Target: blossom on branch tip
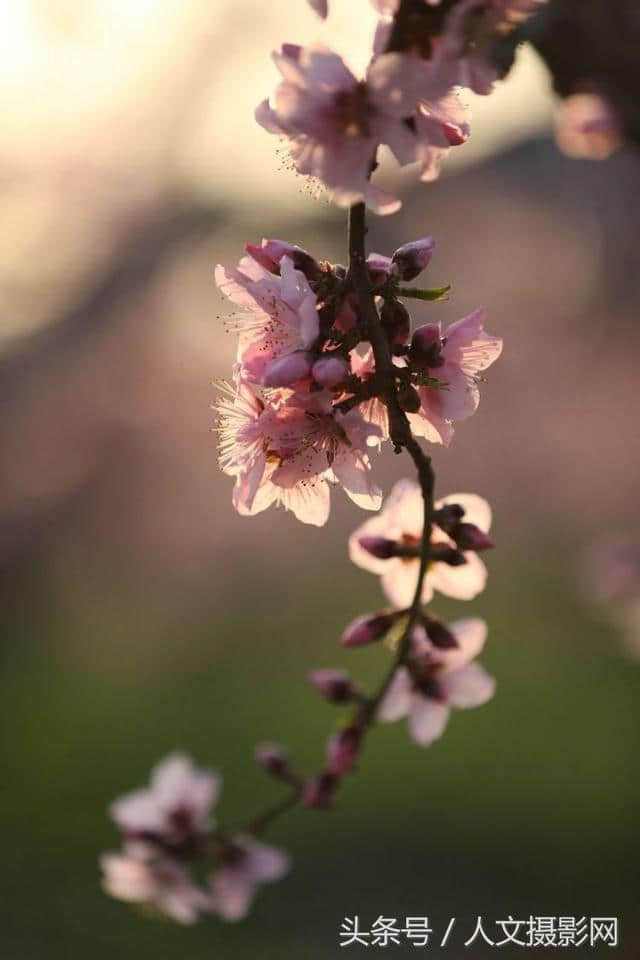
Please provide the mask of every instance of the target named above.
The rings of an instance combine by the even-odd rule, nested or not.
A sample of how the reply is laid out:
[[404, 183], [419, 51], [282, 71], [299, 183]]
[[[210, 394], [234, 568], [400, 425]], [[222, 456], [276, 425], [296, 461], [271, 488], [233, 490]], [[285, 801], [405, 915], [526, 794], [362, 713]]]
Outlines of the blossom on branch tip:
[[224, 845], [220, 855], [220, 864], [212, 873], [209, 880], [211, 892], [212, 910], [223, 919], [229, 921], [237, 921], [246, 916], [257, 890], [260, 885], [280, 880], [290, 870], [290, 859], [284, 851], [264, 844], [249, 836], [237, 835]]
[[[282, 77], [271, 106], [267, 99], [256, 108], [255, 118], [268, 132], [288, 138], [292, 160], [297, 172], [316, 178], [325, 185], [338, 205], [346, 207], [362, 200], [373, 210], [382, 214], [395, 212], [401, 205], [400, 200], [380, 190], [369, 181], [379, 144], [387, 144], [401, 166], [418, 160], [424, 170], [434, 166], [427, 154], [431, 143], [439, 150], [444, 150], [455, 143], [446, 133], [445, 124], [457, 125], [457, 116], [441, 116], [443, 108], [436, 104], [435, 111], [423, 108], [420, 104], [429, 102], [431, 92], [426, 65], [420, 58], [397, 53], [382, 53], [371, 60], [365, 78], [359, 81], [336, 53], [320, 45], [305, 47], [287, 44], [273, 57]], [[423, 116], [430, 117], [433, 123], [423, 123]]]
[[480, 664], [473, 662], [484, 646], [487, 631], [485, 622], [477, 618], [468, 618], [450, 624], [449, 629], [458, 644], [454, 648], [444, 649], [433, 645], [422, 627], [414, 629], [408, 663], [397, 668], [376, 712], [377, 719], [384, 722], [392, 722], [407, 716], [410, 734], [419, 745], [427, 746], [444, 733], [451, 707], [468, 708], [484, 704], [492, 697], [495, 689], [495, 680]]
[[[405, 610], [412, 603], [417, 583], [420, 563], [419, 558], [424, 522], [424, 504], [420, 487], [416, 480], [402, 479], [395, 485], [379, 513], [360, 526], [349, 538], [349, 553], [353, 562], [364, 569], [380, 575], [383, 590], [392, 605]], [[442, 559], [431, 559], [423, 583], [421, 598], [424, 603], [428, 602], [436, 590], [455, 599], [471, 599], [484, 589], [487, 574], [485, 565], [474, 551], [458, 551], [455, 540], [433, 523], [430, 540], [432, 548]], [[464, 519], [486, 533], [491, 525], [491, 512], [487, 501], [474, 494], [453, 494], [435, 503], [436, 510], [450, 503], [460, 505], [464, 510]], [[373, 555], [361, 542], [367, 538], [376, 536], [395, 541], [397, 545], [397, 555], [384, 559]], [[443, 555], [445, 550], [460, 557], [463, 562], [452, 566]]]
[[165, 844], [177, 844], [210, 828], [210, 812], [217, 799], [220, 787], [220, 779], [216, 772], [196, 769], [191, 759], [183, 754], [176, 753], [170, 755], [153, 768], [149, 787], [131, 792], [117, 799], [110, 807], [110, 816], [128, 839], [159, 839]]

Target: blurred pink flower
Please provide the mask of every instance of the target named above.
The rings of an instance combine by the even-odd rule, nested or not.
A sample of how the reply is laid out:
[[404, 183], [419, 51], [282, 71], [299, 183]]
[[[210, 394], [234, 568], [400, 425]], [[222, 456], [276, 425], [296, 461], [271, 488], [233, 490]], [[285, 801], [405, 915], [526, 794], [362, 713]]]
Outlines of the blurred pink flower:
[[[423, 368], [425, 373], [441, 382], [442, 387], [418, 386], [418, 391], [421, 401], [421, 409], [415, 414], [409, 414], [410, 423], [414, 434], [435, 443], [449, 444], [453, 435], [453, 421], [466, 419], [474, 413], [479, 403], [478, 374], [490, 366], [501, 354], [503, 339], [484, 333], [485, 310], [478, 309], [466, 317], [450, 325], [444, 332], [439, 350], [432, 350], [432, 359], [427, 359]], [[421, 331], [420, 327], [414, 334], [412, 346], [420, 341]], [[414, 357], [419, 351], [414, 348]]]
[[[417, 585], [419, 566], [418, 554], [423, 530], [424, 507], [420, 487], [416, 481], [404, 479], [396, 483], [378, 515], [365, 522], [349, 538], [349, 551], [352, 562], [364, 569], [381, 576], [382, 588], [391, 603], [402, 610], [410, 605]], [[458, 551], [454, 540], [433, 523], [430, 543], [445, 555], [450, 552], [455, 559], [456, 566], [442, 560], [431, 560], [424, 580], [421, 598], [424, 603], [428, 602], [436, 590], [455, 599], [471, 599], [484, 589], [487, 574], [485, 565], [475, 551]], [[464, 519], [486, 533], [491, 525], [491, 512], [488, 503], [476, 494], [450, 494], [435, 503], [437, 510], [447, 504], [459, 504], [464, 510]], [[376, 556], [366, 549], [366, 539], [370, 537], [379, 537], [396, 542], [402, 554], [384, 558]]]
[[214, 771], [196, 769], [191, 759], [183, 754], [176, 753], [168, 756], [153, 769], [149, 787], [128, 793], [116, 800], [110, 807], [110, 814], [117, 825], [127, 837], [157, 837], [166, 843], [178, 843], [189, 836], [206, 831], [211, 826], [210, 812], [217, 799], [220, 787], [220, 778]]
[[[386, 214], [396, 211], [402, 203], [396, 198], [384, 193], [368, 181], [379, 144], [387, 144], [401, 165], [419, 160], [428, 147], [430, 130], [418, 119], [419, 131], [414, 120], [418, 101], [429, 97], [428, 70], [421, 58], [395, 53], [384, 53], [372, 59], [364, 80], [358, 81], [337, 54], [322, 46], [301, 47], [285, 44], [273, 57], [283, 77], [276, 91], [273, 108], [266, 99], [256, 109], [256, 120], [269, 132], [289, 138], [293, 163], [298, 172], [318, 178], [329, 190], [339, 206], [349, 206], [361, 200], [378, 213]], [[441, 125], [437, 124], [438, 148], [452, 145], [442, 138]]]
[[287, 854], [276, 848], [265, 845], [248, 836], [236, 836], [222, 851], [222, 864], [210, 875], [210, 885], [212, 893], [212, 909], [222, 918], [228, 921], [236, 921], [241, 919], [247, 914], [258, 887], [262, 884], [276, 881], [284, 876], [289, 870], [290, 860]]
[[570, 94], [559, 106], [556, 117], [556, 139], [559, 149], [569, 156], [596, 159], [607, 159], [623, 142], [622, 131], [618, 115], [610, 102], [598, 93], [585, 93]]
[[319, 334], [319, 321], [315, 296], [304, 274], [295, 268], [289, 256], [284, 254], [279, 261], [280, 274], [275, 274], [256, 261], [253, 256], [243, 257], [236, 268], [217, 265], [214, 277], [220, 290], [234, 303], [244, 308], [247, 312], [236, 318], [234, 325], [239, 333], [238, 360], [246, 377], [263, 383], [276, 361], [300, 350], [305, 350], [312, 346]]
[[189, 873], [179, 863], [167, 858], [146, 862], [128, 853], [104, 853], [99, 860], [103, 873], [103, 889], [110, 895], [119, 900], [151, 906], [178, 923], [191, 924], [195, 922], [200, 912], [212, 910], [212, 899], [192, 883]]
[[468, 618], [450, 624], [449, 629], [458, 646], [448, 649], [437, 648], [429, 641], [423, 628], [417, 628], [412, 638], [412, 648], [408, 665], [398, 667], [377, 710], [377, 719], [388, 723], [407, 717], [411, 736], [419, 745], [426, 746], [442, 735], [446, 726], [451, 707], [468, 708], [484, 704], [492, 697], [495, 689], [495, 680], [480, 664], [472, 662], [484, 646], [487, 630], [485, 622], [476, 618]]

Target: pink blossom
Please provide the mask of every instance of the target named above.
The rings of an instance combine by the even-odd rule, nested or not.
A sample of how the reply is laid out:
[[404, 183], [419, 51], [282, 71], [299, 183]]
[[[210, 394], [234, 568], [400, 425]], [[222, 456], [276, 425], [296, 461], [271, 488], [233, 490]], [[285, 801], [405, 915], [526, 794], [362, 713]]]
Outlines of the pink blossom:
[[330, 505], [329, 483], [339, 483], [355, 503], [365, 509], [377, 510], [381, 502], [381, 494], [371, 475], [368, 447], [379, 431], [366, 422], [356, 408], [345, 414], [333, 411], [331, 396], [323, 391], [305, 395], [287, 391], [270, 393], [262, 398], [250, 384], [240, 381], [236, 390], [226, 388], [227, 395], [217, 402], [221, 469], [236, 480], [233, 498], [234, 507], [243, 515], [253, 515], [276, 503], [292, 511], [301, 522], [323, 525], [328, 518]]
[[449, 629], [457, 641], [457, 646], [450, 649], [437, 648], [428, 639], [422, 628], [415, 630], [409, 664], [398, 667], [376, 713], [377, 719], [388, 723], [407, 717], [411, 737], [420, 745], [427, 746], [440, 736], [446, 727], [451, 707], [468, 708], [484, 704], [492, 697], [495, 689], [495, 680], [474, 659], [484, 646], [487, 631], [485, 622], [476, 618], [467, 618], [451, 624]]
[[566, 98], [559, 106], [556, 121], [556, 140], [559, 148], [567, 155], [577, 157], [586, 157], [592, 159], [604, 159], [611, 155], [623, 142], [620, 120], [610, 102], [599, 94], [583, 92], [574, 94]]
[[316, 342], [319, 331], [319, 321], [315, 296], [304, 274], [295, 268], [289, 256], [283, 256], [280, 261], [280, 275], [274, 274], [251, 257], [242, 258], [237, 268], [218, 265], [214, 273], [219, 290], [233, 302], [247, 311], [235, 320], [235, 325], [239, 333], [238, 360], [246, 377], [262, 383], [276, 361], [296, 351], [307, 350]]
[[[396, 483], [380, 512], [360, 526], [349, 538], [349, 553], [353, 562], [364, 569], [381, 576], [382, 588], [390, 602], [399, 609], [407, 608], [412, 602], [419, 574], [419, 552], [423, 529], [424, 506], [420, 488], [416, 481], [404, 479]], [[424, 579], [421, 600], [426, 604], [436, 590], [457, 599], [471, 599], [484, 589], [487, 574], [485, 565], [474, 551], [459, 551], [454, 540], [434, 523], [431, 534], [432, 547], [449, 548], [465, 560], [461, 564], [453, 566], [443, 560], [432, 560]], [[459, 504], [464, 510], [464, 519], [485, 533], [490, 529], [491, 513], [488, 503], [476, 494], [450, 494], [435, 504], [437, 510], [447, 504]], [[393, 540], [403, 549], [404, 555], [384, 559], [372, 554], [362, 545], [365, 538], [373, 536]]]
[[165, 858], [147, 862], [128, 853], [104, 853], [99, 861], [103, 872], [103, 889], [110, 895], [119, 900], [151, 906], [180, 924], [193, 924], [201, 911], [209, 911], [212, 906], [212, 899], [194, 885], [187, 871], [175, 861]]
[[322, 46], [302, 47], [286, 45], [273, 56], [283, 78], [277, 89], [273, 108], [266, 99], [256, 110], [256, 120], [269, 132], [288, 137], [293, 161], [298, 172], [316, 177], [329, 189], [339, 206], [348, 206], [363, 199], [377, 213], [392, 213], [400, 207], [400, 201], [374, 187], [369, 180], [378, 145], [387, 143], [401, 165], [421, 159], [419, 154], [426, 149], [427, 130], [423, 128], [418, 135], [411, 125], [418, 101], [429, 96], [427, 66], [417, 57], [394, 53], [384, 53], [372, 59], [364, 81], [358, 81], [337, 54]]
[[235, 836], [223, 850], [221, 860], [221, 865], [211, 874], [210, 883], [212, 894], [212, 909], [222, 918], [228, 921], [238, 921], [247, 914], [258, 887], [263, 884], [273, 882], [283, 877], [289, 870], [290, 860], [287, 854], [280, 850], [261, 843], [249, 836]]
[[188, 836], [204, 832], [210, 828], [210, 811], [217, 798], [220, 786], [220, 777], [213, 771], [196, 769], [191, 759], [183, 754], [176, 753], [168, 756], [153, 769], [149, 787], [126, 794], [115, 801], [110, 808], [110, 813], [117, 826], [129, 837], [153, 838], [157, 837], [166, 843], [178, 843]]
[[[410, 425], [415, 434], [435, 443], [449, 444], [453, 435], [453, 421], [465, 419], [474, 413], [479, 403], [478, 374], [490, 366], [500, 356], [503, 339], [484, 333], [485, 310], [479, 309], [466, 317], [450, 325], [444, 332], [441, 349], [432, 365], [424, 366], [424, 373], [442, 383], [441, 387], [419, 386], [418, 391], [421, 401], [421, 409], [415, 414], [409, 414]], [[419, 329], [414, 335], [414, 339], [420, 335]]]

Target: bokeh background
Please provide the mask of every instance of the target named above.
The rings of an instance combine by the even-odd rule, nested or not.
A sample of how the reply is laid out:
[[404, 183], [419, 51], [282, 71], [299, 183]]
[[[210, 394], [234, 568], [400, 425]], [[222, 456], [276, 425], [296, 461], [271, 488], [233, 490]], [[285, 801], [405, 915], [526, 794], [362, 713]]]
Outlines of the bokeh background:
[[[434, 452], [440, 493], [472, 488], [493, 502], [498, 550], [489, 557], [490, 585], [473, 609], [491, 623], [484, 663], [498, 676], [497, 697], [484, 709], [455, 716], [445, 737], [425, 753], [410, 743], [402, 726], [385, 727], [369, 740], [358, 776], [346, 783], [332, 814], [294, 813], [270, 834], [293, 853], [296, 869], [282, 884], [263, 891], [248, 921], [232, 927], [207, 919], [191, 930], [144, 919], [100, 892], [96, 858], [118, 842], [105, 810], [112, 797], [145, 781], [151, 764], [175, 747], [224, 772], [223, 814], [248, 814], [279, 793], [251, 761], [254, 742], [267, 738], [287, 743], [303, 768], [312, 772], [340, 715], [308, 691], [304, 675], [313, 666], [345, 665], [365, 683], [384, 670], [385, 650], [343, 653], [336, 640], [348, 620], [380, 603], [378, 581], [348, 564], [345, 537], [364, 516], [336, 490], [328, 526], [303, 529], [290, 515], [273, 511], [249, 521], [232, 511], [230, 481], [217, 472], [211, 409], [214, 378], [227, 376], [235, 345], [219, 319], [227, 310], [212, 282], [213, 264], [238, 259], [245, 240], [282, 236], [338, 263], [345, 258], [344, 216], [278, 164], [274, 141], [252, 123], [252, 107], [272, 89], [276, 75], [267, 54], [282, 40], [332, 40], [357, 68], [365, 58], [374, 18], [367, 0], [336, 1], [330, 25], [319, 24], [302, 0], [23, 0], [3, 5], [0, 66], [2, 230], [0, 234], [0, 587], [2, 598], [3, 859], [0, 932], [2, 960], [336, 957], [342, 917], [428, 915], [440, 934], [454, 915], [459, 925], [447, 955], [461, 958], [477, 914], [489, 920], [528, 915], [619, 916], [623, 958], [640, 952], [637, 906], [639, 667], [596, 598], [591, 550], [608, 537], [638, 538], [638, 251], [639, 157], [625, 150], [599, 164], [562, 157], [552, 139], [553, 98], [543, 64], [526, 48], [495, 96], [474, 105], [475, 133], [434, 186], [403, 186], [404, 210], [371, 223], [370, 248], [387, 253], [406, 240], [432, 232], [439, 242], [429, 279], [454, 285], [449, 304], [417, 306], [416, 317], [453, 321], [481, 303], [505, 345], [473, 421], [459, 426], [451, 450]], [[376, 463], [385, 491], [410, 467], [387, 453]], [[442, 615], [467, 615], [466, 605], [437, 601]]]

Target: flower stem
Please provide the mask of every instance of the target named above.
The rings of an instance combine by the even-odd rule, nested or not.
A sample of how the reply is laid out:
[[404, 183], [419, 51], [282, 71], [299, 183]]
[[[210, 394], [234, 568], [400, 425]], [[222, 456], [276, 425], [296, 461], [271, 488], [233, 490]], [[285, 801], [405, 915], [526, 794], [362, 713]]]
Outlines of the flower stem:
[[[420, 548], [418, 576], [412, 602], [407, 611], [407, 619], [392, 663], [376, 693], [363, 700], [356, 709], [349, 726], [356, 729], [362, 737], [374, 723], [377, 710], [397, 669], [406, 659], [409, 652], [412, 632], [420, 617], [422, 589], [429, 562], [434, 503], [435, 480], [431, 459], [424, 451], [412, 433], [408, 418], [400, 406], [397, 395], [396, 372], [389, 344], [378, 313], [365, 259], [365, 242], [366, 228], [364, 203], [357, 203], [350, 208], [348, 226], [349, 248], [349, 262], [347, 279], [356, 293], [362, 318], [366, 324], [375, 359], [376, 377], [380, 384], [380, 395], [386, 405], [389, 419], [389, 433], [397, 453], [405, 449], [412, 459], [416, 468], [424, 505], [424, 522]], [[293, 792], [251, 820], [246, 829], [253, 833], [261, 832], [274, 821], [298, 804], [305, 786], [300, 782], [294, 784]]]

